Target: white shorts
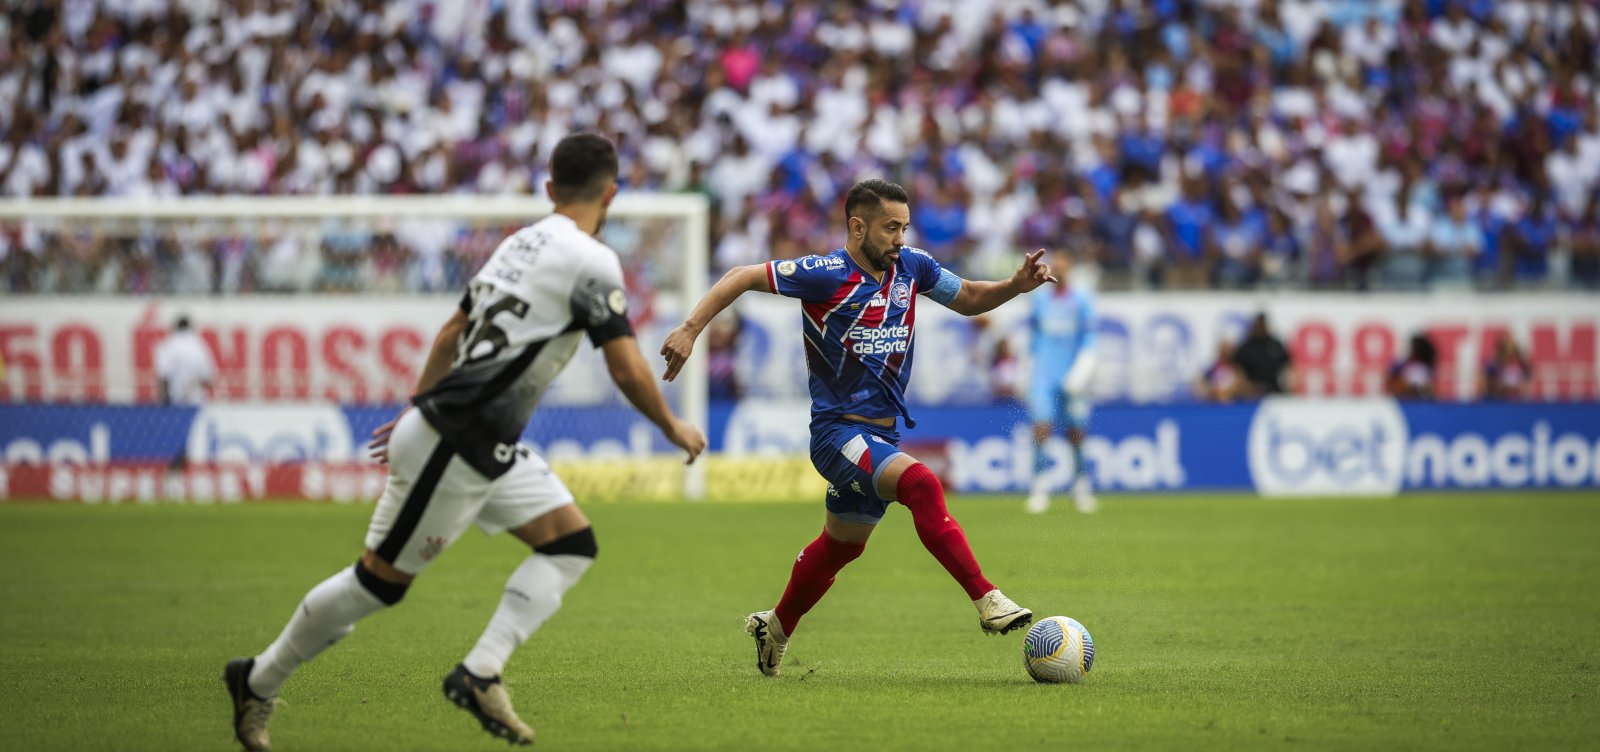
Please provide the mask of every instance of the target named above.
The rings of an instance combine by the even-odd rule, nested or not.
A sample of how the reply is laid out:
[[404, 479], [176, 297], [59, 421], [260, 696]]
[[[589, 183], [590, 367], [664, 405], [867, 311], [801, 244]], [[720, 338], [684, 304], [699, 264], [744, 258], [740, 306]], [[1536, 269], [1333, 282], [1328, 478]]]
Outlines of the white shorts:
[[572, 494], [541, 457], [519, 444], [518, 457], [508, 472], [494, 480], [487, 478], [457, 455], [417, 409], [406, 411], [390, 436], [387, 485], [371, 520], [364, 545], [401, 572], [415, 576], [474, 523], [488, 535], [515, 528], [574, 501]]

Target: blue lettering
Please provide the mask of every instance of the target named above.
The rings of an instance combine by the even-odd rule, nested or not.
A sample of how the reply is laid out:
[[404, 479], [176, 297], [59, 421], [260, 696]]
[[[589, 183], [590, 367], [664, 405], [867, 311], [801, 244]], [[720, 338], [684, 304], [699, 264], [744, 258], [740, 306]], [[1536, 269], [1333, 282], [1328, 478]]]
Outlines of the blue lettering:
[[[1269, 457], [1274, 473], [1294, 483], [1302, 482], [1314, 472], [1317, 464], [1317, 450], [1312, 440], [1306, 433], [1299, 431], [1290, 432], [1281, 429], [1276, 420], [1269, 422]], [[1304, 463], [1295, 469], [1282, 465], [1286, 448], [1297, 444], [1304, 456]]]

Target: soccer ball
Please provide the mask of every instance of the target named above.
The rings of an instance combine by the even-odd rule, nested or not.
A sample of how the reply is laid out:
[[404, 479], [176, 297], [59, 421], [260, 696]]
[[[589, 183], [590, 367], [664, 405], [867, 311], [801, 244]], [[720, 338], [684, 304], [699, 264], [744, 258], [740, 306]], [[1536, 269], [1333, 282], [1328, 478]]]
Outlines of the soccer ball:
[[1061, 616], [1052, 616], [1040, 620], [1031, 627], [1023, 643], [1024, 664], [1028, 673], [1035, 681], [1043, 683], [1077, 683], [1090, 671], [1094, 660], [1094, 646], [1092, 638], [1084, 626], [1072, 618]]

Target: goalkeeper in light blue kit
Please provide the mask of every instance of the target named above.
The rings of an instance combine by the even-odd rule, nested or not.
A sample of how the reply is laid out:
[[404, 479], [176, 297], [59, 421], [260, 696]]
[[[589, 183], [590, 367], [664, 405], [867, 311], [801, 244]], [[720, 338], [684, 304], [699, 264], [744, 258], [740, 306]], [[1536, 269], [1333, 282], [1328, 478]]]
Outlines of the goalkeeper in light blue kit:
[[1052, 268], [1060, 268], [1055, 289], [1048, 295], [1031, 295], [1029, 322], [1032, 364], [1027, 406], [1033, 423], [1034, 448], [1033, 479], [1026, 507], [1030, 513], [1042, 513], [1050, 509], [1053, 480], [1058, 477], [1045, 449], [1057, 426], [1064, 431], [1072, 453], [1072, 493], [1077, 510], [1090, 513], [1097, 508], [1084, 458], [1083, 443], [1091, 409], [1089, 389], [1095, 366], [1096, 316], [1091, 292], [1087, 286], [1068, 283], [1073, 259], [1069, 252], [1059, 249], [1053, 253]]

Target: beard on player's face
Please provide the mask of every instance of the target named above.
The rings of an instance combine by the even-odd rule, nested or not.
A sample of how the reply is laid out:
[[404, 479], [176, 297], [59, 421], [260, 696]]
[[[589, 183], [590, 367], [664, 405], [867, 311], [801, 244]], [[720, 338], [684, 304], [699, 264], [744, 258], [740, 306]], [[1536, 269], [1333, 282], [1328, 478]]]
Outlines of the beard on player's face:
[[898, 233], [891, 234], [887, 232], [882, 232], [883, 238], [882, 245], [874, 241], [873, 223], [881, 222], [881, 217], [872, 217], [863, 234], [859, 245], [862, 255], [867, 261], [875, 272], [886, 272], [893, 266], [894, 259], [889, 258], [890, 254], [898, 255], [904, 247], [902, 243], [897, 243], [895, 239]]
[[893, 264], [888, 257], [890, 252], [899, 253], [902, 247], [881, 247], [874, 243], [869, 234], [864, 235], [861, 244], [862, 254], [871, 265], [874, 271], [887, 271]]

